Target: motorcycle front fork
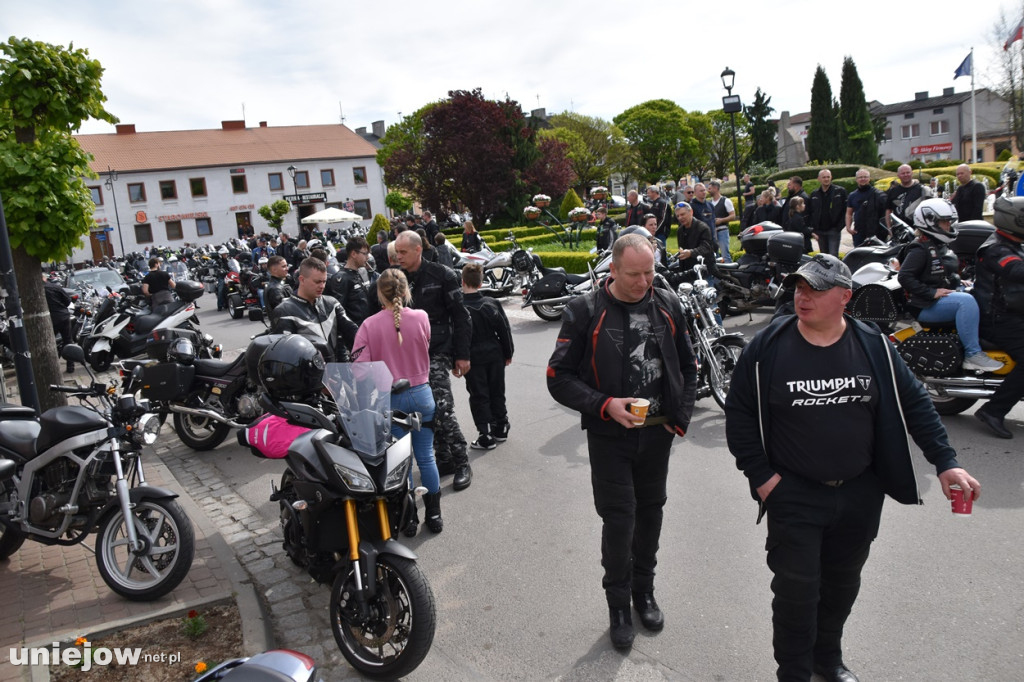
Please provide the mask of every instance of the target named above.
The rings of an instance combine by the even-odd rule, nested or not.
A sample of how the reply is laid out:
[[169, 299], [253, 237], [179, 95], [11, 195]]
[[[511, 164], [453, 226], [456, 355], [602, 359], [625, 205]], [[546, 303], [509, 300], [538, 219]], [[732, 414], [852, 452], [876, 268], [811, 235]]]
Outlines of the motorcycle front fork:
[[[360, 540], [355, 499], [344, 500], [344, 506], [349, 545], [349, 559], [351, 564], [356, 597], [360, 607], [361, 614], [365, 617], [367, 616], [366, 589], [363, 583], [359, 549]], [[375, 503], [380, 530], [381, 538], [385, 542], [391, 539], [390, 521], [386, 501], [382, 498], [378, 498]], [[370, 572], [367, 570], [368, 577]]]
[[[132, 504], [129, 492], [129, 484], [124, 475], [120, 453], [120, 444], [115, 438], [111, 443], [111, 453], [116, 473], [116, 481], [115, 485], [122, 514], [126, 528], [125, 532], [132, 552], [139, 552], [142, 548], [142, 544], [138, 537], [132, 513]], [[141, 461], [136, 462], [140, 484], [144, 484], [144, 476]]]

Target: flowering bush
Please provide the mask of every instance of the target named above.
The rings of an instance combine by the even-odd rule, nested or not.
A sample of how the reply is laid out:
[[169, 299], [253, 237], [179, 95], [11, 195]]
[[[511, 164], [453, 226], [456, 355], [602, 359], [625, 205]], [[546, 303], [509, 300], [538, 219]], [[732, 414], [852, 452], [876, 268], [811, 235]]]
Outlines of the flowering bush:
[[189, 638], [196, 639], [205, 633], [208, 628], [208, 625], [204, 617], [195, 610], [190, 610], [187, 615], [183, 620], [183, 629], [185, 633]]
[[536, 207], [547, 207], [551, 201], [551, 197], [547, 195], [543, 194], [538, 194], [533, 197], [533, 202]]
[[572, 221], [582, 222], [590, 220], [592, 214], [590, 210], [584, 207], [577, 207], [569, 211], [568, 216]]
[[207, 669], [207, 663], [200, 661], [194, 667], [195, 673], [204, 673]]
[[608, 197], [608, 188], [603, 186], [598, 186], [591, 189], [590, 194], [592, 199], [597, 200], [602, 200]]
[[542, 213], [541, 209], [535, 206], [526, 206], [523, 211], [525, 218], [531, 220], [538, 218]]

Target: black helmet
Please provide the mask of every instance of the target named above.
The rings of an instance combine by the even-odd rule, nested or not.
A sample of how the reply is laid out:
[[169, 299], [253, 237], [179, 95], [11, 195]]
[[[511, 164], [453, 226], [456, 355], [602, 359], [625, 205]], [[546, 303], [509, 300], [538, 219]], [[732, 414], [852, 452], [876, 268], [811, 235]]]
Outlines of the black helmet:
[[[956, 227], [958, 216], [956, 209], [948, 200], [936, 198], [932, 198], [920, 202], [913, 215], [914, 228], [919, 230], [931, 239], [948, 244], [957, 237], [958, 231]], [[950, 227], [948, 231], [944, 230], [939, 226], [939, 222], [945, 220], [950, 221]]]
[[1024, 238], [1024, 196], [1010, 197], [999, 197], [994, 204], [994, 226], [1000, 231], [1018, 238]]
[[180, 364], [191, 365], [195, 359], [196, 355], [194, 344], [187, 338], [178, 338], [171, 342], [166, 352], [168, 361], [182, 363]]
[[273, 342], [264, 352], [258, 361], [258, 375], [261, 385], [274, 400], [303, 401], [315, 396], [321, 388], [325, 365], [322, 355], [307, 338], [297, 334], [289, 334]]

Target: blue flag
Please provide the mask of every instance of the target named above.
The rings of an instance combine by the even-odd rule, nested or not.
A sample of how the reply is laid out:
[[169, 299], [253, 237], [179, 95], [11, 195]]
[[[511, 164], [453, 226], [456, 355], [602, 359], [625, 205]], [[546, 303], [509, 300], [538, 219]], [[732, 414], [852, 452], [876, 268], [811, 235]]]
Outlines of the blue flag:
[[954, 76], [954, 80], [962, 76], [970, 76], [972, 73], [972, 53], [969, 53], [957, 69]]

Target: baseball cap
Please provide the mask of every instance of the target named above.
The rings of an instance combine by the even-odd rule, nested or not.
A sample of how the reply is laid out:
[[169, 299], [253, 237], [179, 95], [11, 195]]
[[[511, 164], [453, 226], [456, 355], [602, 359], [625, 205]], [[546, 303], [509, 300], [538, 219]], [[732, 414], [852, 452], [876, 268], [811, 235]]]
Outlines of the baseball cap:
[[797, 271], [787, 276], [782, 283], [784, 287], [790, 289], [795, 287], [798, 279], [804, 279], [814, 290], [823, 291], [836, 287], [852, 289], [852, 277], [848, 266], [836, 257], [829, 254], [818, 254], [800, 267]]

